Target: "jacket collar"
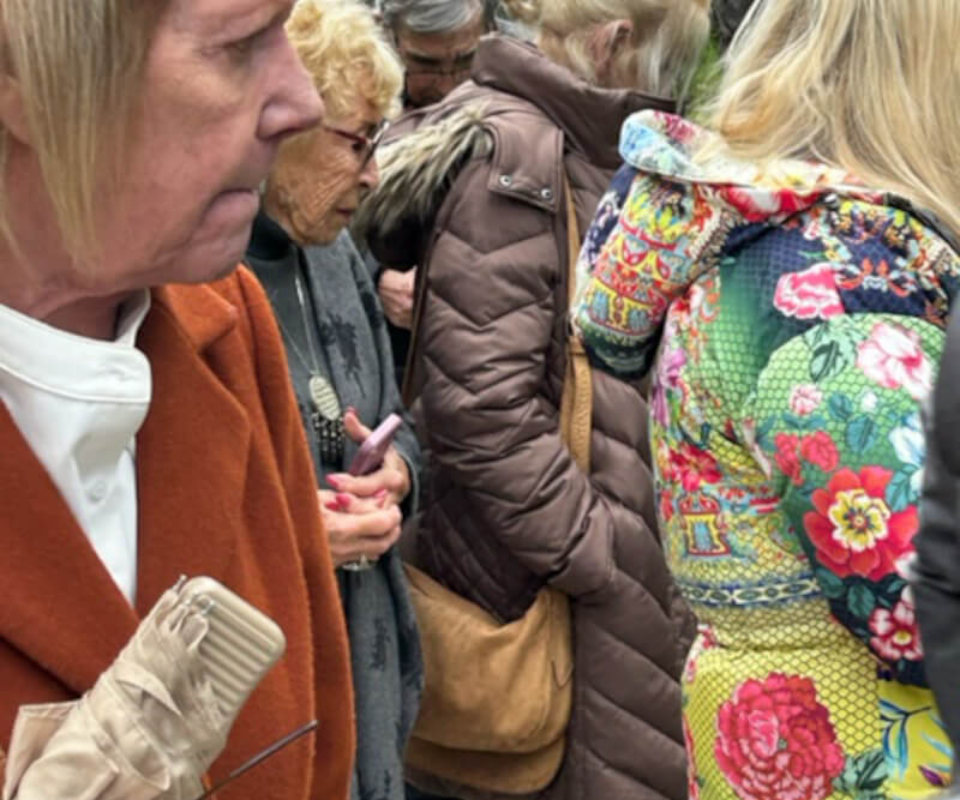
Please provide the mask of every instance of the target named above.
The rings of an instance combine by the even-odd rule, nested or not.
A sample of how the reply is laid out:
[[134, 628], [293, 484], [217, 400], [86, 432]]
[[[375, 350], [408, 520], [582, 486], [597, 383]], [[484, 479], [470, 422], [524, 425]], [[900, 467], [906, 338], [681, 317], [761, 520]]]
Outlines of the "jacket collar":
[[282, 227], [271, 219], [262, 208], [254, 221], [250, 240], [247, 250], [248, 255], [259, 260], [277, 261], [286, 257], [295, 246], [293, 241]]
[[[661, 176], [671, 181], [710, 186], [715, 201], [722, 204], [725, 210], [750, 222], [777, 222], [784, 217], [820, 202], [832, 195], [864, 200], [877, 205], [887, 205], [907, 212], [941, 237], [954, 252], [960, 253], [960, 238], [933, 214], [892, 193], [868, 187], [856, 177], [839, 169], [818, 162], [795, 159], [782, 159], [762, 166], [723, 155], [723, 147], [718, 144], [718, 135], [679, 116], [654, 110], [646, 110], [632, 115], [623, 126], [620, 138], [620, 153], [625, 163], [642, 172]], [[717, 154], [703, 160], [695, 155], [703, 149]]]
[[185, 338], [196, 353], [202, 354], [236, 327], [238, 316], [236, 308], [217, 292], [207, 286], [164, 286], [153, 290], [154, 311], [147, 321], [156, 323], [156, 317], [163, 317], [179, 337]]
[[[717, 134], [676, 115], [655, 110], [645, 110], [632, 115], [623, 125], [620, 136], [620, 155], [625, 162], [643, 172], [653, 173], [675, 181], [736, 187], [773, 195], [788, 191], [797, 195], [813, 195], [814, 201], [827, 192], [877, 201], [882, 193], [871, 190], [855, 177], [841, 170], [818, 162], [796, 159], [782, 159], [762, 165], [725, 156]], [[704, 159], [697, 157], [697, 152], [713, 150], [716, 154]]]
[[656, 108], [672, 112], [676, 106], [672, 100], [650, 96], [636, 91], [601, 89], [575, 77], [569, 70], [554, 63], [532, 45], [495, 33], [482, 40], [474, 61], [472, 78], [475, 83], [521, 97], [538, 106], [566, 135], [571, 146], [580, 150], [591, 163], [606, 169], [616, 169], [620, 163], [617, 144], [620, 126], [628, 116], [644, 108]]

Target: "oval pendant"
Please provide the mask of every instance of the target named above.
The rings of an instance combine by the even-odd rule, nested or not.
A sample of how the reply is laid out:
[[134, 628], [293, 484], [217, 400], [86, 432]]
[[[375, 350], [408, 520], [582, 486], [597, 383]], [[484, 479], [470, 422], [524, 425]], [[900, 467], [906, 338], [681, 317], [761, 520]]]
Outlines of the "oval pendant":
[[335, 420], [341, 418], [341, 407], [335, 391], [328, 381], [323, 376], [314, 374], [309, 378], [309, 388], [311, 399], [318, 413], [328, 420]]

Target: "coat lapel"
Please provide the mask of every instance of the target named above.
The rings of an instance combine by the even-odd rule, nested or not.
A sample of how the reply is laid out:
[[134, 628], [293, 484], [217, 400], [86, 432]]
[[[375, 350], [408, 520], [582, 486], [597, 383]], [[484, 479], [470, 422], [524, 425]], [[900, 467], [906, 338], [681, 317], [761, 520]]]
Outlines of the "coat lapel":
[[17, 427], [4, 405], [0, 402], [0, 483], [3, 499], [3, 515], [0, 524], [0, 545], [4, 551], [3, 596], [13, 600], [0, 603], [0, 636], [76, 693], [88, 689], [136, 629], [137, 617], [96, 554], [65, 501]]
[[[2, 596], [13, 600], [0, 602], [0, 638], [32, 660], [77, 695], [89, 689], [134, 633], [140, 619], [180, 574], [222, 577], [235, 552], [235, 541], [243, 521], [242, 505], [250, 437], [249, 417], [227, 390], [206, 356], [236, 324], [235, 309], [215, 292], [195, 287], [178, 299], [175, 290], [158, 289], [138, 342], [151, 361], [154, 387], [150, 411], [137, 439], [139, 546], [137, 609], [131, 608], [105, 568], [64, 500], [2, 403], [0, 407], [0, 490], [3, 512], [0, 522], [0, 541], [4, 562]], [[210, 476], [228, 474], [213, 483]]]
[[165, 288], [155, 292], [156, 307], [141, 332], [140, 345], [150, 358], [153, 369], [154, 389], [150, 413], [137, 439], [139, 494], [139, 581], [137, 607], [141, 614], [147, 613], [160, 594], [182, 575], [222, 577], [235, 554], [236, 540], [243, 524], [243, 505], [250, 440], [250, 422], [244, 409], [222, 383], [231, 376], [217, 374], [216, 346], [236, 324], [236, 310], [214, 291], [192, 287], [187, 293]]

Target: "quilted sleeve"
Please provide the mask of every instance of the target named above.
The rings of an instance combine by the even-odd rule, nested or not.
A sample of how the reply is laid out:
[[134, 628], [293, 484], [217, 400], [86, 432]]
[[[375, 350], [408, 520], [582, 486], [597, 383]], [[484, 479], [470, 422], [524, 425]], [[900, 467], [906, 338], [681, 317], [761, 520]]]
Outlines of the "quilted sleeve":
[[720, 213], [699, 185], [673, 182], [624, 167], [615, 179], [614, 188], [627, 172], [633, 178], [620, 189], [618, 214], [612, 223], [609, 198], [602, 204], [586, 239], [579, 266], [577, 300], [572, 318], [595, 364], [621, 377], [639, 377], [647, 373], [658, 345], [660, 328], [670, 303], [711, 265], [700, 257], [707, 242], [720, 225]]
[[864, 314], [835, 316], [778, 347], [760, 374], [748, 411], [747, 430], [755, 428], [756, 454], [766, 470], [780, 482], [782, 512], [808, 557], [834, 617], [892, 669], [901, 682], [925, 686], [923, 659], [912, 594], [904, 575], [914, 550], [925, 448], [920, 419], [920, 400], [928, 394], [943, 346], [944, 332], [929, 323], [910, 317]]
[[[545, 395], [558, 328], [567, 311], [557, 294], [558, 271], [563, 260], [553, 217], [538, 208], [487, 192], [488, 170], [480, 163], [466, 170], [451, 194], [451, 223], [445, 227], [423, 272], [428, 282], [419, 333], [418, 360], [423, 366], [424, 382], [420, 395], [433, 466], [473, 528], [487, 530], [529, 570], [574, 598], [599, 597], [615, 580], [615, 516], [608, 502], [574, 462], [558, 431], [558, 409]], [[502, 219], [499, 226], [476, 226], [474, 219]]]

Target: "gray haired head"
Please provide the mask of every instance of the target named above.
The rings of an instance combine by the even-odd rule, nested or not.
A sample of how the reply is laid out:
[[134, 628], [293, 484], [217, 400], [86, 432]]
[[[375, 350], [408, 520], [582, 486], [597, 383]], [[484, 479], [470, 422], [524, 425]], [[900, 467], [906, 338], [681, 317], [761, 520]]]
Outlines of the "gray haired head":
[[496, 6], [496, 0], [381, 0], [381, 12], [384, 23], [391, 29], [395, 30], [402, 26], [411, 31], [420, 34], [442, 34], [462, 28], [474, 20], [478, 12], [482, 9], [486, 25], [492, 28]]

